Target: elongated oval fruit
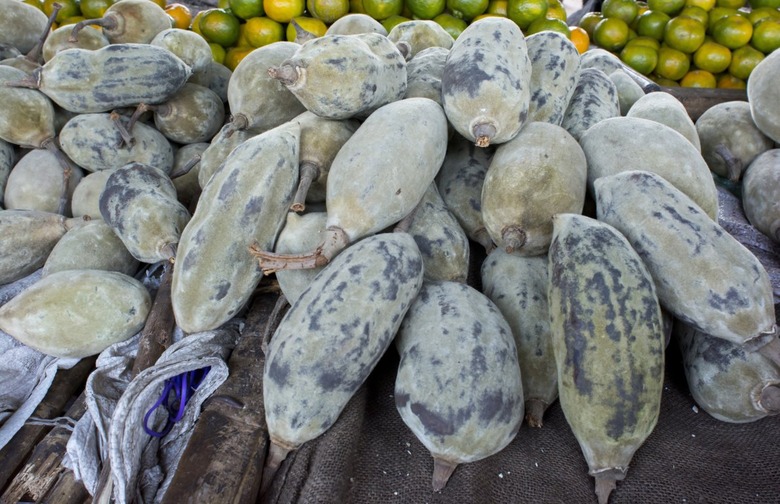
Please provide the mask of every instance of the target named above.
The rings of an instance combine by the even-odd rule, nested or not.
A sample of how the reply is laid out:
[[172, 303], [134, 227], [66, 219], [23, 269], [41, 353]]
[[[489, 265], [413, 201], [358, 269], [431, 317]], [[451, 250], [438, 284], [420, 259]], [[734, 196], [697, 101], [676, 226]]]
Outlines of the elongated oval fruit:
[[517, 359], [517, 352], [509, 325], [493, 302], [472, 287], [459, 282], [426, 282], [404, 318], [397, 336], [397, 345], [401, 357], [395, 384], [395, 405], [404, 422], [434, 457], [432, 484], [434, 492], [443, 489], [457, 465], [483, 459], [502, 450], [516, 437], [523, 419], [524, 406], [521, 372]]
[[587, 68], [581, 66], [574, 91], [567, 106], [561, 125], [578, 141], [588, 129], [603, 120], [620, 116], [620, 107], [617, 89], [613, 81], [603, 72], [596, 68]]
[[588, 217], [571, 214], [559, 214], [554, 219], [554, 232], [549, 254], [549, 292], [548, 296], [553, 344], [558, 370], [559, 398], [565, 417], [580, 445], [591, 475], [596, 479], [596, 491], [600, 504], [606, 504], [616, 482], [625, 478], [633, 456], [653, 430], [658, 420], [664, 377], [664, 336], [661, 319], [661, 310], [652, 277], [639, 256], [625, 238], [612, 226]]
[[4, 203], [4, 192], [8, 177], [16, 161], [16, 153], [13, 145], [4, 140], [0, 139], [0, 207], [3, 207]]
[[161, 104], [154, 107], [154, 122], [157, 129], [171, 141], [186, 144], [210, 141], [223, 125], [225, 117], [225, 110], [223, 102], [215, 92], [206, 87], [186, 82], [170, 99]]
[[174, 155], [174, 161], [172, 170], [170, 175], [176, 189], [178, 200], [184, 205], [189, 208], [190, 204], [199, 196], [201, 190], [198, 178], [199, 174], [200, 160], [203, 153], [210, 145], [206, 142], [198, 142], [179, 147]]
[[407, 62], [407, 86], [405, 98], [418, 97], [423, 97], [431, 99], [442, 105], [441, 87], [441, 79], [444, 67], [449, 50], [442, 47], [430, 47], [419, 52]]
[[80, 30], [87, 26], [101, 26], [104, 34], [112, 44], [134, 43], [139, 44], [149, 44], [157, 34], [172, 27], [172, 20], [163, 9], [153, 1], [151, 6], [147, 0], [124, 0], [112, 3], [106, 10], [102, 18], [84, 20], [73, 26], [73, 34], [77, 35]]
[[[392, 225], [410, 213], [419, 202], [428, 186], [434, 179], [446, 152], [447, 140], [447, 121], [441, 106], [432, 100], [424, 98], [409, 98], [387, 104], [370, 115], [340, 149], [331, 165], [326, 186], [327, 228], [324, 242], [311, 254], [286, 257], [273, 254], [261, 247], [253, 247], [253, 253], [266, 273], [285, 268], [308, 268], [325, 264], [349, 244]], [[395, 150], [401, 144], [405, 149]], [[393, 156], [386, 155], [391, 151], [395, 152]]]
[[445, 113], [450, 122], [459, 133], [482, 147], [506, 142], [515, 136], [527, 121], [530, 101], [530, 83], [532, 68], [525, 39], [519, 27], [507, 18], [495, 17], [482, 19], [469, 25], [458, 37], [449, 52], [442, 75], [442, 96]]
[[634, 103], [625, 115], [631, 117], [637, 117], [652, 120], [668, 126], [682, 134], [687, 139], [701, 152], [702, 147], [697, 128], [681, 101], [671, 94], [663, 92], [646, 93]]
[[558, 397], [558, 378], [550, 324], [550, 314], [547, 297], [549, 284], [547, 255], [526, 257], [509, 254], [501, 249], [496, 249], [488, 255], [481, 267], [482, 286], [484, 294], [496, 304], [511, 328], [517, 351], [522, 380], [526, 419], [530, 427], [542, 427], [544, 412]]
[[43, 147], [45, 143], [52, 142], [55, 135], [54, 106], [50, 99], [38, 90], [19, 87], [9, 87], [4, 84], [23, 80], [27, 77], [23, 71], [12, 67], [0, 65], [0, 102], [4, 104], [0, 109], [0, 139], [20, 146], [38, 148]]
[[111, 173], [119, 168], [108, 169], [90, 173], [81, 180], [74, 190], [71, 202], [71, 210], [73, 217], [102, 218], [99, 206], [100, 196]]
[[385, 233], [368, 237], [346, 250], [325, 267], [287, 312], [270, 341], [263, 376], [263, 395], [266, 419], [271, 442], [263, 476], [262, 487], [267, 488], [281, 462], [289, 452], [320, 435], [332, 426], [349, 400], [363, 383], [392, 342], [403, 318], [420, 289], [423, 281], [423, 263], [415, 242], [408, 233]]
[[583, 69], [590, 68], [599, 69], [607, 76], [617, 70], [623, 70], [623, 65], [618, 56], [605, 49], [597, 47], [593, 47], [581, 55], [581, 68]]
[[233, 72], [226, 66], [212, 59], [204, 68], [193, 72], [188, 81], [189, 82], [207, 87], [216, 93], [224, 103], [228, 103], [228, 86]]
[[780, 368], [765, 357], [756, 352], [748, 352], [743, 348], [728, 341], [705, 334], [686, 324], [676, 321], [674, 327], [674, 335], [680, 346], [686, 378], [690, 392], [697, 404], [709, 414], [719, 420], [732, 423], [741, 423], [752, 422], [768, 416], [780, 414]]
[[46, 276], [59, 271], [70, 270], [99, 270], [114, 271], [132, 276], [138, 271], [139, 264], [110, 226], [101, 220], [93, 220], [70, 230], [57, 242], [44, 263], [42, 274]]
[[265, 249], [272, 250], [277, 236], [283, 225], [298, 181], [298, 157], [301, 128], [295, 123], [287, 123], [245, 141], [230, 154], [223, 165], [211, 178], [204, 188], [192, 218], [182, 233], [172, 277], [172, 305], [177, 324], [185, 331], [190, 333], [214, 329], [226, 322], [240, 310], [249, 298], [262, 277], [262, 272], [247, 249], [254, 242]]
[[328, 26], [326, 33], [328, 35], [352, 35], [371, 32], [386, 36], [388, 33], [387, 29], [378, 21], [366, 14], [360, 13], [350, 13], [341, 17]]
[[108, 178], [100, 196], [99, 206], [102, 217], [120, 238], [132, 255], [139, 261], [152, 264], [160, 261], [171, 260], [176, 256], [176, 249], [182, 231], [191, 217], [189, 212], [177, 199], [176, 189], [168, 176], [157, 168], [139, 163], [129, 163], [112, 172]]
[[0, 44], [7, 45], [14, 47], [22, 54], [28, 53], [35, 45], [46, 28], [48, 19], [41, 9], [17, 0], [0, 0], [0, 11], [4, 13], [0, 21]]
[[70, 229], [84, 220], [80, 219], [69, 219], [60, 214], [30, 210], [0, 210], [0, 234], [3, 238], [0, 242], [0, 285], [15, 281], [35, 271], [44, 264], [49, 254], [60, 238]]
[[143, 327], [151, 304], [150, 294], [140, 281], [121, 273], [98, 270], [70, 270], [50, 274], [34, 284], [0, 308], [0, 329], [26, 345], [48, 355], [61, 358], [81, 358], [99, 353], [110, 345], [133, 336]]
[[442, 199], [435, 184], [431, 183], [414, 212], [407, 231], [414, 237], [423, 258], [426, 281], [452, 281], [465, 283], [468, 278], [470, 250], [467, 236]]
[[780, 149], [773, 149], [765, 152], [756, 157], [750, 164], [742, 180], [742, 205], [746, 216], [752, 225], [776, 242], [780, 242]]
[[780, 53], [774, 51], [758, 63], [751, 73], [751, 79], [749, 79], [746, 92], [750, 106], [751, 114], [756, 125], [762, 132], [776, 142], [780, 142], [780, 102], [777, 98], [777, 82], [780, 75]]
[[625, 116], [636, 101], [645, 95], [645, 91], [634, 79], [621, 69], [613, 72], [608, 75], [610, 79], [615, 85], [617, 91], [619, 107], [621, 115]]
[[[688, 140], [675, 130], [661, 123], [637, 117], [615, 117], [602, 121], [588, 130], [579, 140], [587, 159], [588, 171], [588, 189], [593, 194], [594, 181], [601, 177], [631, 170], [639, 170], [655, 173], [664, 178], [695, 201], [713, 220], [717, 219], [718, 205], [717, 190], [711, 174], [701, 154]], [[648, 142], [647, 138], [653, 138], [654, 142]]]
[[232, 123], [226, 123], [209, 142], [209, 146], [202, 154], [198, 174], [198, 180], [201, 188], [204, 188], [211, 177], [221, 166], [232, 151], [241, 144], [247, 140], [257, 135], [259, 131], [252, 129], [246, 129], [236, 130]]
[[167, 49], [180, 58], [184, 63], [190, 67], [193, 73], [203, 71], [213, 60], [213, 56], [209, 44], [205, 38], [193, 31], [177, 28], [168, 28], [156, 34], [154, 38], [148, 43], [162, 47]]
[[441, 47], [446, 49], [450, 49], [455, 41], [450, 33], [449, 33], [439, 24], [432, 20], [414, 19], [397, 24], [387, 33], [387, 38], [395, 44], [402, 43], [408, 44], [409, 51], [405, 59], [410, 60], [418, 53], [430, 47]]
[[[326, 212], [311, 212], [301, 215], [295, 212], [288, 212], [285, 224], [280, 232], [275, 244], [275, 252], [283, 254], [296, 254], [308, 252], [316, 247], [322, 240], [326, 229], [327, 216]], [[290, 304], [294, 303], [309, 286], [323, 266], [309, 269], [297, 270], [280, 270], [275, 273], [280, 289]]]
[[553, 231], [552, 216], [558, 213], [582, 213], [586, 191], [587, 169], [586, 158], [578, 142], [562, 127], [544, 122], [533, 122], [524, 127], [515, 138], [498, 147], [492, 159], [483, 184], [481, 200], [482, 215], [487, 230], [497, 246], [505, 248], [507, 252], [523, 255], [541, 255], [547, 252]]
[[495, 247], [484, 223], [481, 207], [481, 196], [485, 178], [491, 160], [496, 148], [477, 148], [473, 142], [458, 134], [448, 143], [447, 152], [439, 172], [436, 177], [436, 182], [440, 193], [448, 208], [454, 215], [470, 238], [484, 247], [488, 253]]
[[775, 321], [773, 290], [767, 272], [755, 256], [717, 223], [708, 217], [698, 205], [662, 177], [649, 172], [631, 171], [597, 179], [596, 184], [597, 218], [620, 230], [643, 259], [654, 279], [660, 301], [673, 315], [703, 332], [754, 349], [766, 344], [774, 337]]
[[342, 119], [354, 117], [364, 117], [385, 104], [401, 99], [405, 95], [407, 75], [405, 59], [393, 43], [385, 36], [373, 32], [354, 35], [327, 35], [310, 40], [300, 46], [294, 54], [279, 65], [268, 69], [269, 75], [278, 80], [292, 92], [308, 110], [320, 116], [335, 119]]
[[52, 31], [47, 37], [42, 49], [42, 56], [45, 63], [53, 58], [55, 54], [66, 49], [77, 48], [95, 50], [108, 46], [110, 43], [101, 30], [93, 28], [81, 30], [76, 40], [72, 42], [69, 39], [72, 32], [72, 25], [63, 25]]
[[61, 130], [58, 139], [62, 149], [77, 165], [92, 172], [119, 167], [132, 162], [136, 162], [153, 166], [168, 174], [172, 170], [174, 155], [172, 146], [165, 136], [152, 126], [139, 122], [134, 125], [132, 133], [135, 141], [131, 144], [123, 142], [121, 131], [116, 121], [121, 121], [123, 126], [127, 123], [118, 115], [107, 113], [94, 113], [92, 114], [79, 114], [68, 120]]
[[184, 85], [191, 73], [190, 68], [180, 59], [167, 49], [147, 44], [114, 43], [98, 50], [91, 50], [74, 48], [59, 52], [37, 72], [37, 88], [65, 110], [78, 113], [106, 112], [114, 109], [143, 103], [154, 104], [166, 101]]
[[61, 207], [65, 209], [65, 215], [70, 215], [70, 203], [73, 192], [83, 176], [83, 171], [77, 167], [73, 168], [68, 179], [68, 187], [63, 187], [64, 179], [63, 168], [56, 155], [46, 149], [34, 149], [25, 154], [16, 164], [8, 177], [4, 200], [6, 209], [18, 209], [37, 210], [46, 212], [59, 213]]
[[240, 130], [249, 129], [258, 129], [263, 131], [279, 125], [303, 113], [306, 109], [296, 96], [282, 84], [267, 73], [267, 69], [280, 65], [297, 51], [301, 45], [283, 41], [264, 46], [252, 51], [237, 65], [228, 82], [227, 93], [229, 108], [231, 112], [233, 128]]
[[543, 31], [530, 35], [526, 40], [527, 46], [532, 68], [530, 84], [531, 91], [528, 120], [546, 122], [557, 125], [561, 125], [569, 102], [574, 93], [580, 66], [580, 55], [575, 45], [564, 35], [558, 32], [550, 31]]

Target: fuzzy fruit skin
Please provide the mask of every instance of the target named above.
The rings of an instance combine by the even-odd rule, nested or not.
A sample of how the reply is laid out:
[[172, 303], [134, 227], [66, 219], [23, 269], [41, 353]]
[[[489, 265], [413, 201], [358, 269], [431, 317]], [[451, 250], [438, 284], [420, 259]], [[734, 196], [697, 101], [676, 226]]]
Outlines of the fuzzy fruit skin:
[[384, 233], [369, 237], [350, 247], [334, 258], [318, 275], [287, 312], [270, 341], [264, 370], [263, 393], [266, 418], [271, 439], [277, 444], [293, 449], [325, 432], [337, 419], [342, 410], [370, 373], [393, 340], [404, 316], [420, 289], [423, 276], [422, 258], [412, 237], [405, 233]]
[[[499, 248], [490, 253], [482, 265], [481, 272], [483, 293], [495, 303], [509, 324], [516, 344], [526, 406], [526, 415], [530, 414], [529, 401], [536, 401], [543, 404], [544, 410], [558, 398], [557, 370], [550, 326], [550, 314], [547, 300], [549, 279], [548, 274], [548, 255], [529, 257], [523, 257], [507, 253]], [[529, 418], [529, 424], [538, 421], [541, 427], [541, 418]]]
[[209, 45], [203, 37], [190, 30], [175, 28], [170, 28], [158, 33], [149, 44], [159, 46], [169, 50], [181, 59], [192, 69], [193, 73], [203, 71], [213, 60], [213, 56]]
[[172, 305], [177, 324], [188, 333], [215, 329], [233, 317], [249, 298], [262, 277], [262, 271], [247, 249], [255, 242], [267, 250], [271, 250], [285, 219], [298, 179], [298, 160], [300, 129], [296, 123], [289, 123], [247, 140], [232, 152], [203, 189], [197, 208], [181, 235], [172, 278]]
[[531, 92], [529, 111], [529, 121], [541, 121], [557, 125], [561, 125], [569, 102], [574, 93], [581, 62], [579, 52], [571, 41], [563, 34], [551, 31], [543, 31], [530, 35], [526, 40], [527, 46], [532, 68], [530, 84]]
[[153, 127], [141, 122], [135, 124], [132, 132], [135, 142], [131, 145], [122, 142], [120, 131], [109, 113], [95, 113], [93, 114], [79, 114], [68, 120], [62, 128], [58, 137], [62, 150], [80, 167], [92, 172], [120, 167], [131, 162], [143, 163], [159, 169], [169, 174], [173, 165], [174, 154], [172, 146], [162, 133]]
[[368, 15], [359, 13], [350, 13], [333, 22], [327, 29], [326, 34], [331, 35], [349, 35], [372, 32], [387, 36], [388, 33], [382, 24]]
[[166, 101], [184, 85], [191, 73], [191, 69], [180, 59], [167, 49], [147, 44], [121, 43], [94, 50], [74, 48], [59, 52], [41, 67], [38, 77], [39, 89], [53, 101], [66, 110], [77, 113], [107, 112], [118, 108], [137, 105], [141, 103], [154, 104]]
[[331, 165], [326, 186], [326, 204], [328, 211], [328, 227], [342, 228], [352, 243], [360, 238], [379, 231], [403, 218], [417, 205], [442, 164], [447, 148], [447, 121], [441, 106], [432, 100], [424, 98], [409, 98], [387, 104], [370, 115], [340, 149]]
[[623, 70], [617, 70], [609, 74], [609, 77], [615, 85], [618, 92], [618, 98], [621, 115], [626, 115], [635, 102], [639, 100], [645, 93], [641, 86]]
[[620, 116], [620, 106], [617, 88], [612, 80], [602, 71], [597, 68], [586, 68], [581, 66], [574, 91], [567, 106], [561, 125], [565, 129], [575, 138], [579, 141], [586, 131], [603, 120]]
[[78, 166], [71, 167], [67, 189], [63, 183], [63, 168], [55, 154], [47, 149], [33, 149], [25, 154], [14, 166], [8, 177], [5, 189], [4, 203], [6, 209], [25, 209], [56, 213], [60, 211], [61, 199], [64, 193], [67, 200], [64, 209], [65, 215], [70, 215], [70, 205], [71, 197], [77, 185], [83, 177], [84, 173]]
[[522, 422], [524, 409], [521, 373], [517, 360], [517, 353], [509, 326], [495, 305], [477, 290], [458, 282], [426, 282], [410, 308], [399, 330], [396, 343], [401, 357], [395, 384], [396, 407], [404, 422], [435, 458], [456, 464], [476, 461], [497, 453], [514, 439]]
[[531, 61], [529, 57], [525, 38], [518, 26], [507, 18], [484, 18], [468, 26], [461, 34], [450, 49], [442, 74], [442, 100], [447, 117], [454, 128], [465, 137], [477, 143], [480, 134], [476, 130], [479, 125], [489, 125], [496, 131], [489, 139], [489, 144], [499, 144], [508, 141], [518, 133], [528, 119], [530, 97]]
[[[492, 159], [483, 184], [481, 198], [482, 217], [488, 232], [497, 246], [505, 248], [508, 252], [529, 256], [546, 254], [553, 232], [552, 217], [558, 213], [582, 213], [586, 192], [587, 168], [585, 154], [576, 140], [563, 127], [543, 122], [533, 122], [525, 126], [516, 137], [498, 147]], [[522, 234], [522, 240], [516, 241], [514, 230]]]
[[87, 174], [79, 183], [74, 191], [71, 203], [71, 210], [74, 217], [82, 217], [103, 219], [99, 207], [100, 196], [108, 179], [113, 172], [119, 168], [116, 168], [103, 170]]
[[765, 152], [754, 159], [743, 176], [742, 185], [742, 202], [745, 215], [753, 226], [776, 242], [780, 242], [780, 149], [773, 149]]
[[775, 322], [773, 291], [767, 272], [755, 256], [717, 223], [711, 219], [691, 199], [660, 176], [649, 172], [630, 171], [598, 179], [595, 186], [598, 219], [618, 228], [640, 255], [654, 279], [660, 303], [676, 317], [706, 333], [739, 344], [756, 343], [759, 347], [766, 343], [762, 338], [762, 334], [773, 329]]
[[658, 93], [646, 93], [634, 103], [625, 115], [631, 117], [637, 117], [652, 120], [668, 126], [682, 134], [701, 152], [702, 146], [697, 127], [688, 114], [683, 103], [671, 94], [662, 92]]
[[231, 124], [228, 123], [223, 126], [211, 140], [207, 149], [202, 153], [199, 165], [198, 180], [201, 188], [204, 188], [211, 177], [221, 166], [232, 151], [245, 141], [259, 134], [259, 130], [249, 129], [235, 130]]
[[148, 1], [142, 0], [122, 0], [111, 5], [104, 13], [104, 17], [109, 18], [117, 24], [113, 27], [104, 27], [103, 32], [112, 44], [122, 44], [126, 43], [149, 44], [157, 34], [172, 27], [172, 21], [162, 8], [154, 2], [150, 5]]
[[703, 333], [682, 322], [676, 321], [674, 327], [674, 335], [681, 349], [685, 373], [689, 388], [696, 403], [709, 414], [719, 420], [732, 423], [743, 423], [752, 422], [770, 415], [777, 415], [780, 411], [769, 411], [761, 405], [761, 393], [767, 387], [780, 387], [780, 368], [758, 352], [748, 352], [739, 346], [727, 341]]
[[42, 56], [45, 62], [51, 59], [54, 55], [62, 50], [73, 48], [78, 48], [96, 50], [109, 45], [110, 43], [100, 29], [86, 29], [79, 32], [77, 40], [73, 42], [68, 41], [73, 29], [73, 25], [64, 25], [57, 28], [50, 33], [44, 43], [42, 51]]
[[0, 138], [0, 208], [2, 208], [4, 204], [4, 193], [8, 177], [16, 161], [16, 154], [13, 145]]
[[579, 140], [587, 159], [588, 167], [588, 190], [593, 194], [594, 181], [598, 178], [631, 170], [638, 170], [652, 172], [664, 178], [695, 201], [711, 219], [717, 220], [718, 210], [717, 190], [711, 174], [700, 152], [680, 133], [661, 123], [637, 117], [614, 117], [600, 122], [588, 130]]
[[42, 275], [46, 276], [59, 271], [82, 269], [114, 271], [132, 276], [138, 271], [139, 263], [126, 248], [124, 244], [108, 224], [101, 220], [91, 220], [80, 226], [69, 230], [57, 243], [47, 258], [42, 270]]
[[418, 97], [425, 97], [433, 100], [442, 105], [441, 86], [441, 79], [444, 67], [449, 50], [442, 47], [430, 47], [419, 52], [411, 59], [407, 63], [407, 86], [405, 98]]
[[0, 109], [0, 139], [10, 143], [24, 147], [41, 148], [45, 141], [52, 139], [55, 135], [55, 116], [54, 105], [46, 95], [35, 89], [8, 87], [3, 83], [24, 80], [28, 75], [21, 70], [8, 66], [0, 65], [0, 101], [4, 105]]
[[[324, 212], [311, 212], [301, 215], [294, 212], [288, 212], [286, 222], [277, 239], [274, 251], [278, 253], [291, 254], [306, 253], [316, 248], [323, 240], [328, 215]], [[276, 272], [276, 276], [280, 289], [290, 304], [294, 303], [305, 289], [306, 290], [322, 267], [298, 270], [293, 269], [287, 270], [282, 269]]]
[[776, 142], [780, 144], [780, 102], [778, 98], [777, 83], [780, 76], [780, 52], [775, 51], [759, 62], [753, 70], [748, 80], [747, 91], [748, 101], [750, 105], [751, 114], [756, 125], [762, 132]]
[[606, 476], [614, 481], [623, 479], [633, 455], [653, 430], [658, 420], [664, 375], [664, 338], [661, 320], [661, 312], [652, 278], [638, 255], [624, 237], [613, 227], [582, 215], [560, 214], [555, 217], [555, 229], [549, 255], [549, 291], [548, 295], [553, 343], [558, 369], [558, 382], [561, 407], [580, 445], [592, 476]]
[[209, 88], [196, 84], [186, 83], [164, 105], [154, 113], [154, 122], [157, 129], [171, 141], [183, 144], [187, 144], [210, 141], [223, 125], [225, 117], [225, 110], [223, 102], [217, 94]]
[[0, 25], [0, 44], [14, 46], [21, 54], [26, 54], [32, 49], [47, 26], [47, 17], [42, 10], [28, 4], [14, 0], [0, 0], [0, 10], [4, 13]]
[[137, 333], [144, 325], [151, 303], [151, 297], [143, 284], [131, 277], [120, 273], [98, 270], [70, 270], [50, 274], [37, 282], [0, 308], [0, 328], [21, 342], [48, 355], [63, 358], [80, 358], [99, 353], [112, 344], [126, 339]]
[[440, 47], [446, 49], [450, 49], [454, 42], [453, 37], [439, 24], [431, 20], [416, 19], [400, 23], [392, 28], [386, 37], [394, 43], [403, 42], [409, 43], [410, 51], [407, 56], [407, 60], [411, 59], [420, 52], [428, 48], [435, 47]]

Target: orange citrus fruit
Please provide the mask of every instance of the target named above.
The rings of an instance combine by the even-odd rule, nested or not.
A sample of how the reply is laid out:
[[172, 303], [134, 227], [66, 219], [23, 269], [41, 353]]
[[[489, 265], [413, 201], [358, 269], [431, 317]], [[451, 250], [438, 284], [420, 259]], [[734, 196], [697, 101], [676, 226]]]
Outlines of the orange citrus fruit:
[[695, 19], [681, 16], [670, 19], [666, 25], [664, 31], [664, 42], [671, 47], [686, 53], [692, 53], [696, 51], [704, 41], [706, 29], [704, 25]]
[[719, 20], [713, 25], [712, 32], [713, 39], [720, 44], [732, 49], [736, 49], [749, 43], [752, 37], [753, 31], [753, 26], [747, 18], [739, 15], [727, 15]]
[[604, 49], [615, 52], [623, 48], [627, 42], [629, 37], [629, 28], [626, 22], [618, 18], [605, 18], [598, 23], [594, 29], [593, 40], [595, 44]]
[[732, 52], [732, 60], [727, 71], [732, 75], [740, 79], [747, 80], [750, 74], [757, 64], [765, 58], [765, 55], [761, 52], [749, 45], [746, 45], [737, 49]]
[[487, 10], [489, 0], [446, 0], [446, 8], [455, 17], [466, 21], [470, 21], [475, 17], [483, 13]]
[[97, 19], [103, 17], [105, 12], [114, 2], [114, 0], [80, 0], [80, 9], [83, 16], [88, 19]]
[[325, 24], [330, 24], [349, 13], [349, 0], [307, 0], [307, 5], [308, 13], [313, 17], [322, 20]]
[[715, 7], [716, 0], [685, 0], [685, 7], [697, 7], [703, 9], [704, 11], [708, 11]]
[[654, 71], [658, 61], [658, 50], [652, 47], [639, 44], [628, 44], [620, 51], [620, 59], [627, 65], [636, 71], [644, 75], [648, 75]]
[[548, 0], [508, 0], [507, 7], [507, 17], [513, 21], [523, 30], [527, 29], [530, 24], [537, 19], [544, 18], [546, 14], [549, 5]]
[[648, 0], [647, 3], [649, 9], [655, 11], [659, 11], [671, 16], [675, 16], [682, 10], [685, 5], [685, 0]]
[[486, 12], [488, 14], [492, 14], [507, 17], [507, 0], [490, 0]]
[[446, 0], [406, 0], [405, 4], [409, 9], [415, 19], [431, 19], [444, 12], [446, 5]]
[[708, 18], [707, 31], [711, 34], [715, 23], [719, 20], [728, 15], [737, 14], [737, 10], [735, 9], [724, 7], [715, 7], [708, 12]]
[[590, 38], [587, 33], [585, 29], [580, 26], [569, 26], [570, 34], [570, 39], [573, 43], [577, 49], [580, 54], [582, 54], [587, 51], [590, 45]]
[[225, 47], [233, 46], [239, 37], [239, 28], [240, 22], [235, 16], [226, 10], [217, 8], [210, 10], [200, 18], [199, 23], [200, 32], [207, 41], [219, 44]]
[[225, 56], [226, 56], [226, 52], [225, 48], [218, 44], [214, 43], [209, 43], [212, 52], [212, 56], [215, 61], [221, 64], [224, 64]]
[[780, 0], [750, 0], [750, 5], [753, 10], [765, 7], [768, 7], [776, 9], [780, 9]]
[[588, 12], [582, 16], [578, 24], [581, 27], [586, 30], [590, 38], [592, 38], [594, 28], [597, 23], [605, 17], [599, 12]]
[[306, 16], [295, 17], [287, 26], [286, 31], [286, 39], [291, 42], [295, 42], [297, 38], [297, 32], [295, 26], [296, 23], [300, 28], [316, 37], [319, 37], [325, 34], [327, 27], [323, 21], [318, 19]]
[[699, 69], [693, 69], [686, 73], [680, 81], [680, 86], [683, 87], [708, 88], [714, 88], [718, 85], [715, 77], [712, 73]]
[[264, 16], [263, 4], [263, 0], [229, 0], [228, 4], [231, 12], [240, 19], [246, 20], [255, 17]]
[[230, 47], [226, 52], [223, 64], [227, 67], [232, 71], [233, 71], [243, 58], [247, 56], [247, 55], [256, 48], [250, 47]]
[[256, 48], [264, 46], [274, 42], [285, 40], [285, 31], [282, 24], [267, 17], [256, 17], [248, 19], [245, 24], [244, 35], [249, 45]]
[[411, 20], [410, 18], [399, 15], [394, 15], [381, 21], [382, 26], [389, 32], [393, 29], [392, 28], [401, 23], [406, 22]]
[[736, 9], [740, 9], [746, 5], [746, 0], [716, 0], [716, 7], [724, 7]]
[[690, 60], [687, 54], [667, 46], [662, 46], [658, 51], [658, 61], [654, 72], [661, 77], [674, 81], [680, 80], [690, 69]]
[[746, 89], [747, 85], [746, 81], [733, 76], [733, 75], [726, 73], [719, 76], [717, 80], [717, 87], [724, 89]]
[[401, 15], [404, 7], [404, 3], [403, 0], [363, 0], [363, 7], [367, 14], [376, 20], [380, 21], [394, 15]]
[[59, 23], [68, 18], [81, 15], [79, 3], [77, 0], [43, 0], [43, 12], [50, 17], [54, 11], [54, 4], [56, 3], [62, 5], [56, 16], [55, 21]]
[[637, 36], [637, 37], [630, 39], [627, 43], [625, 47], [627, 47], [635, 45], [639, 45], [652, 48], [657, 51], [660, 47], [660, 42], [652, 37], [642, 36]]
[[726, 71], [731, 63], [732, 55], [731, 50], [724, 46], [712, 40], [706, 40], [693, 55], [693, 62], [696, 67], [710, 72], [716, 74]]
[[765, 18], [755, 24], [752, 37], [750, 43], [752, 46], [765, 54], [771, 53], [780, 46], [780, 19], [770, 18]]
[[263, 9], [266, 16], [280, 23], [288, 23], [295, 17], [303, 16], [305, 9], [305, 0], [263, 0]]
[[637, 16], [639, 8], [638, 7], [634, 0], [604, 0], [601, 9], [602, 14], [606, 17], [615, 17], [621, 19], [630, 25]]
[[543, 18], [533, 21], [525, 31], [526, 35], [529, 35], [543, 31], [555, 31], [563, 34], [568, 38], [570, 34], [570, 31], [566, 22], [555, 18]]
[[566, 21], [568, 16], [565, 8], [559, 0], [548, 0], [548, 8], [544, 17]]
[[682, 9], [678, 15], [678, 17], [685, 17], [692, 18], [698, 21], [706, 28], [708, 24], [709, 15], [707, 11], [699, 7], [691, 6], [687, 6]]
[[437, 23], [455, 39], [465, 30], [468, 25], [465, 21], [454, 16], [446, 12], [444, 12], [432, 20]]
[[670, 16], [660, 11], [649, 10], [638, 17], [636, 25], [636, 31], [639, 36], [645, 36], [653, 38], [660, 41], [663, 40], [665, 26], [671, 20]]
[[190, 8], [186, 5], [179, 3], [172, 3], [166, 6], [165, 11], [172, 20], [174, 28], [186, 29], [190, 26], [193, 17]]

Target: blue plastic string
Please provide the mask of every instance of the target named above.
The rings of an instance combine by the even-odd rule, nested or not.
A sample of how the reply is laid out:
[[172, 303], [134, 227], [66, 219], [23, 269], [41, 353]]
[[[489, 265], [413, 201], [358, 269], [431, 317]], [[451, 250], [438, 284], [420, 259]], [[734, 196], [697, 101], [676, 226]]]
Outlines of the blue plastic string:
[[[145, 432], [151, 436], [160, 438], [169, 433], [175, 423], [183, 418], [186, 405], [192, 395], [197, 389], [210, 370], [210, 365], [202, 368], [185, 372], [165, 380], [165, 385], [160, 397], [144, 416], [143, 425]], [[149, 420], [157, 408], [164, 406], [168, 414], [165, 426], [160, 432], [149, 427]]]

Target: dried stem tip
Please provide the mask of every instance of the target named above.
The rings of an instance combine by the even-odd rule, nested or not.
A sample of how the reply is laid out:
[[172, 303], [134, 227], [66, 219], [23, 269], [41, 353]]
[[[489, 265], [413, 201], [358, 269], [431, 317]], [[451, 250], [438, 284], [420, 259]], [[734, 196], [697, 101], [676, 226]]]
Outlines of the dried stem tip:
[[759, 403], [763, 408], [771, 414], [780, 414], [780, 384], [767, 385], [762, 391], [759, 402]]
[[510, 254], [520, 249], [525, 243], [527, 238], [525, 231], [518, 227], [514, 226], [507, 226], [502, 231], [502, 239], [505, 245], [505, 251]]
[[526, 419], [530, 427], [541, 428], [543, 425], [543, 415], [547, 408], [548, 404], [542, 400], [536, 399], [530, 399], [525, 402]]
[[595, 492], [598, 498], [599, 504], [607, 504], [612, 491], [616, 489], [616, 481], [613, 477], [604, 475], [606, 476], [596, 476], [595, 481]]
[[492, 139], [497, 133], [496, 129], [494, 125], [489, 123], [482, 123], [476, 125], [472, 128], [472, 132], [475, 138], [475, 144], [476, 146], [484, 148], [489, 146]]
[[269, 488], [277, 471], [282, 463], [293, 449], [289, 447], [281, 445], [277, 441], [271, 440], [269, 451], [266, 458], [262, 476], [260, 494], [261, 496], [265, 494]]
[[434, 466], [432, 480], [432, 487], [434, 492], [439, 492], [445, 487], [449, 479], [458, 465], [457, 463], [434, 457]]
[[338, 227], [328, 227], [325, 231], [325, 237], [323, 241], [313, 252], [306, 254], [279, 254], [268, 251], [261, 250], [256, 244], [249, 247], [249, 251], [258, 261], [260, 267], [266, 275], [285, 269], [310, 269], [326, 265], [337, 254], [349, 245], [350, 240], [345, 231]]
[[278, 67], [270, 67], [267, 71], [270, 77], [279, 81], [286, 86], [290, 86], [296, 83], [299, 77], [296, 67], [290, 64], [283, 64]]

